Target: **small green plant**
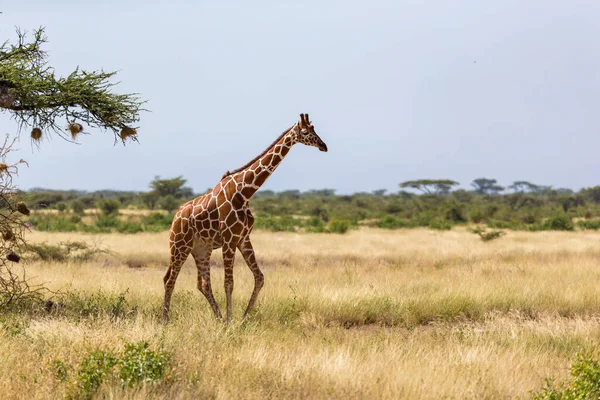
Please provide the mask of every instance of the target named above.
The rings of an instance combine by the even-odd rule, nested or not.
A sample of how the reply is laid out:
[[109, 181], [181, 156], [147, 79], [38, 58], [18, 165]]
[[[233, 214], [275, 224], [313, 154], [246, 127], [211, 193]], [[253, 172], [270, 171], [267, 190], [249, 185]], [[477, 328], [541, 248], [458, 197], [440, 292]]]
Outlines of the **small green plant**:
[[570, 378], [567, 382], [563, 382], [561, 385], [555, 386], [553, 379], [546, 379], [545, 385], [541, 391], [531, 393], [532, 400], [575, 400], [596, 399], [600, 398], [600, 362], [594, 352], [588, 352], [586, 353], [577, 353], [575, 362], [572, 365], [570, 371]]
[[90, 398], [98, 388], [106, 377], [111, 374], [111, 370], [117, 363], [117, 358], [111, 353], [99, 350], [96, 350], [89, 355], [82, 361], [77, 373], [77, 387], [79, 395], [83, 398]]
[[65, 382], [68, 378], [68, 368], [66, 364], [62, 361], [59, 359], [55, 359], [50, 362], [50, 368], [52, 371], [55, 378], [61, 382]]
[[474, 229], [473, 228], [472, 232], [479, 235], [482, 241], [486, 242], [491, 241], [497, 239], [501, 237], [505, 234], [505, 232], [496, 230], [493, 230], [488, 232], [484, 229], [478, 227]]
[[[153, 383], [163, 380], [173, 358], [170, 353], [160, 350], [152, 350], [146, 340], [135, 343], [126, 342], [123, 351], [118, 353], [112, 351], [94, 350], [82, 360], [71, 383], [72, 397], [87, 399], [92, 398], [100, 386], [107, 380], [120, 381], [122, 385], [131, 387], [143, 383]], [[71, 368], [59, 359], [54, 359], [50, 364], [50, 368], [53, 372], [56, 379], [62, 382], [68, 381]]]
[[81, 317], [94, 317], [107, 316], [112, 319], [128, 317], [137, 313], [137, 307], [130, 307], [126, 297], [128, 290], [120, 293], [110, 293], [101, 289], [96, 292], [91, 294], [79, 291], [70, 291], [61, 294], [59, 301], [63, 306], [63, 312], [71, 315], [76, 318]]
[[54, 245], [46, 243], [28, 244], [27, 249], [42, 260], [48, 262], [56, 262], [75, 261], [80, 262], [87, 261], [102, 253], [107, 253], [106, 250], [93, 246], [89, 246], [87, 243], [79, 241], [65, 241]]
[[155, 382], [161, 379], [164, 375], [166, 369], [171, 361], [171, 355], [163, 351], [155, 351], [150, 349], [148, 342], [143, 341], [136, 343], [126, 343], [124, 351], [121, 356], [118, 363], [120, 370], [119, 374], [121, 381], [124, 385], [131, 386], [144, 382]]

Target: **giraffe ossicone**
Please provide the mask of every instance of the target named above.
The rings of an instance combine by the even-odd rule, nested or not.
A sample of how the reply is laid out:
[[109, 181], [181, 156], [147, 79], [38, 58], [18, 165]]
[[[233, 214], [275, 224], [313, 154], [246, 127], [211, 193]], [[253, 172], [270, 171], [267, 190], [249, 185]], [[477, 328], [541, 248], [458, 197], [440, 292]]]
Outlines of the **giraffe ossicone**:
[[213, 295], [210, 278], [210, 257], [213, 250], [222, 248], [225, 274], [224, 284], [226, 297], [226, 322], [231, 322], [232, 310], [233, 270], [236, 249], [239, 250], [254, 276], [255, 285], [243, 317], [245, 318], [254, 306], [259, 293], [264, 284], [264, 277], [257, 263], [249, 236], [253, 227], [254, 219], [248, 207], [249, 200], [274, 171], [295, 144], [300, 143], [315, 147], [324, 152], [328, 150], [326, 145], [317, 134], [307, 114], [300, 114], [300, 120], [280, 135], [267, 149], [241, 168], [227, 172], [211, 191], [183, 204], [178, 210], [173, 220], [170, 231], [170, 264], [164, 279], [165, 292], [163, 318], [165, 324], [169, 318], [171, 298], [176, 280], [182, 266], [191, 253], [196, 263], [198, 275], [197, 288], [207, 299], [216, 317], [222, 320], [222, 315]]

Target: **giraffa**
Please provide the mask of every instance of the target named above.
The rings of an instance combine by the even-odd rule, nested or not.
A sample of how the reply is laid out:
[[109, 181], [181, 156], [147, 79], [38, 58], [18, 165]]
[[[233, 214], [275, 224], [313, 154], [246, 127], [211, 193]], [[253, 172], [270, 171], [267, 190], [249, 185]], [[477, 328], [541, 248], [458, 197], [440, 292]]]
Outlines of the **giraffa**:
[[163, 320], [166, 324], [169, 318], [170, 302], [175, 283], [183, 264], [191, 252], [195, 261], [198, 275], [197, 288], [207, 299], [216, 317], [222, 320], [222, 314], [214, 298], [211, 286], [209, 260], [213, 250], [222, 248], [224, 267], [224, 283], [227, 313], [226, 322], [230, 323], [232, 314], [233, 268], [236, 249], [240, 251], [244, 259], [254, 276], [254, 288], [243, 316], [244, 320], [253, 307], [260, 291], [264, 284], [264, 277], [257, 263], [249, 235], [253, 228], [254, 218], [247, 205], [253, 195], [274, 171], [295, 144], [299, 143], [316, 147], [320, 150], [326, 152], [327, 146], [316, 133], [307, 113], [300, 115], [300, 120], [284, 132], [263, 152], [245, 165], [233, 171], [228, 171], [211, 191], [183, 204], [178, 210], [173, 220], [170, 231], [170, 264], [164, 279], [165, 292]]

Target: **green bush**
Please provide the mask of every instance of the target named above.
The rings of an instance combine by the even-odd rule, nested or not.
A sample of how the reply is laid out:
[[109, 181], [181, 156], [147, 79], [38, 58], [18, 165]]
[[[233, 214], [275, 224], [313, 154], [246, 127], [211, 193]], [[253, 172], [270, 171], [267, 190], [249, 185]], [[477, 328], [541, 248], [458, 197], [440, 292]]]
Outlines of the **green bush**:
[[306, 231], [308, 232], [315, 233], [321, 233], [326, 232], [326, 228], [324, 223], [323, 222], [319, 217], [314, 216], [305, 221], [304, 226], [306, 227]]
[[97, 317], [106, 316], [110, 318], [123, 318], [137, 314], [137, 308], [130, 307], [126, 298], [127, 290], [120, 293], [111, 293], [100, 289], [96, 292], [91, 294], [80, 291], [71, 291], [63, 293], [59, 296], [59, 303], [63, 304], [61, 312], [74, 318], [87, 317]]
[[149, 232], [160, 232], [169, 229], [172, 223], [173, 219], [173, 215], [166, 214], [158, 212], [154, 212], [146, 216], [142, 219], [141, 224], [143, 230]]
[[[171, 363], [172, 355], [168, 352], [151, 350], [147, 342], [142, 341], [135, 343], [127, 342], [123, 351], [119, 353], [101, 350], [94, 350], [81, 361], [74, 380], [74, 392], [71, 397], [87, 399], [92, 398], [99, 387], [107, 380], [120, 380], [122, 385], [132, 387], [139, 384], [157, 382], [163, 379]], [[56, 359], [50, 364], [56, 378], [62, 382], [67, 381], [70, 368], [60, 360]]]
[[37, 230], [41, 231], [56, 232], [73, 232], [79, 230], [78, 225], [65, 215], [41, 214], [37, 214], [30, 217], [29, 221], [33, 226]]
[[103, 215], [99, 217], [98, 217], [96, 221], [95, 222], [95, 226], [99, 228], [107, 228], [111, 229], [113, 228], [117, 228], [120, 226], [120, 222], [115, 216], [111, 215]]
[[136, 343], [125, 343], [125, 349], [118, 362], [120, 370], [119, 374], [121, 381], [124, 385], [131, 386], [144, 382], [155, 382], [161, 380], [166, 370], [171, 361], [171, 355], [162, 351], [156, 351], [149, 349], [148, 342], [143, 341]]
[[544, 230], [553, 230], [570, 231], [574, 230], [574, 226], [571, 220], [567, 215], [563, 214], [558, 214], [547, 219], [542, 225]]
[[117, 228], [118, 232], [123, 233], [134, 234], [140, 232], [144, 231], [143, 230], [141, 223], [137, 222], [130, 221], [126, 221], [120, 223]]
[[452, 225], [447, 221], [439, 219], [434, 219], [429, 222], [428, 227], [429, 229], [438, 230], [450, 230], [452, 229]]
[[343, 234], [347, 232], [350, 226], [349, 222], [344, 220], [338, 220], [334, 219], [329, 222], [327, 229], [329, 232], [334, 233]]
[[584, 354], [578, 353], [575, 361], [572, 365], [570, 371], [570, 379], [556, 387], [552, 379], [547, 379], [544, 387], [540, 392], [531, 392], [531, 398], [535, 400], [571, 400], [600, 399], [600, 363], [591, 351]]
[[117, 215], [120, 207], [121, 207], [121, 203], [117, 200], [111, 199], [105, 199], [98, 202], [97, 206], [101, 211], [104, 216], [108, 216]]
[[117, 363], [117, 358], [110, 353], [98, 350], [93, 352], [83, 360], [77, 373], [77, 387], [79, 395], [83, 398], [90, 398], [107, 376], [110, 375], [112, 369]]
[[301, 220], [296, 219], [292, 217], [281, 217], [267, 216], [265, 217], [257, 217], [255, 221], [254, 227], [257, 229], [265, 229], [274, 232], [279, 232], [283, 231], [292, 232], [296, 231], [296, 227], [301, 226]]
[[600, 228], [600, 220], [583, 220], [577, 222], [577, 226], [581, 229], [588, 230], [599, 230]]
[[79, 214], [84, 214], [85, 210], [85, 205], [82, 201], [78, 200], [76, 200], [72, 202], [71, 207], [74, 213]]

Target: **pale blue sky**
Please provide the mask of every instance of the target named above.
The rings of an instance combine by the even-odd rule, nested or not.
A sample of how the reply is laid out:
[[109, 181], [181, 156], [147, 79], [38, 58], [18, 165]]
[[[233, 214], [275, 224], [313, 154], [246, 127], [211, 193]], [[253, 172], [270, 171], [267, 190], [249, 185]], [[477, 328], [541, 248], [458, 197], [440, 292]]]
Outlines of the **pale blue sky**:
[[[573, 189], [600, 184], [600, 4], [599, 0], [474, 1], [316, 1], [292, 2], [114, 1], [30, 1], [1, 4], [0, 37], [14, 39], [14, 25], [30, 30], [44, 24], [48, 30], [50, 63], [63, 75], [76, 68], [119, 70], [117, 91], [142, 93], [152, 111], [142, 115], [139, 144], [113, 146], [112, 134], [99, 131], [81, 138], [81, 147], [56, 139], [44, 142], [41, 151], [31, 149], [27, 131], [20, 142], [21, 154], [31, 165], [21, 171], [20, 187], [145, 190], [153, 176], [173, 177], [182, 174], [198, 193], [215, 184], [226, 170], [245, 164], [297, 120], [299, 113], [308, 112], [318, 132], [331, 150], [327, 153], [297, 145], [263, 188], [272, 190], [334, 188], [343, 193], [386, 188], [397, 192], [399, 181], [422, 178], [451, 178], [468, 187], [470, 180], [482, 176], [495, 178], [503, 185], [518, 179]], [[0, 114], [1, 131], [13, 133], [17, 126]]]

